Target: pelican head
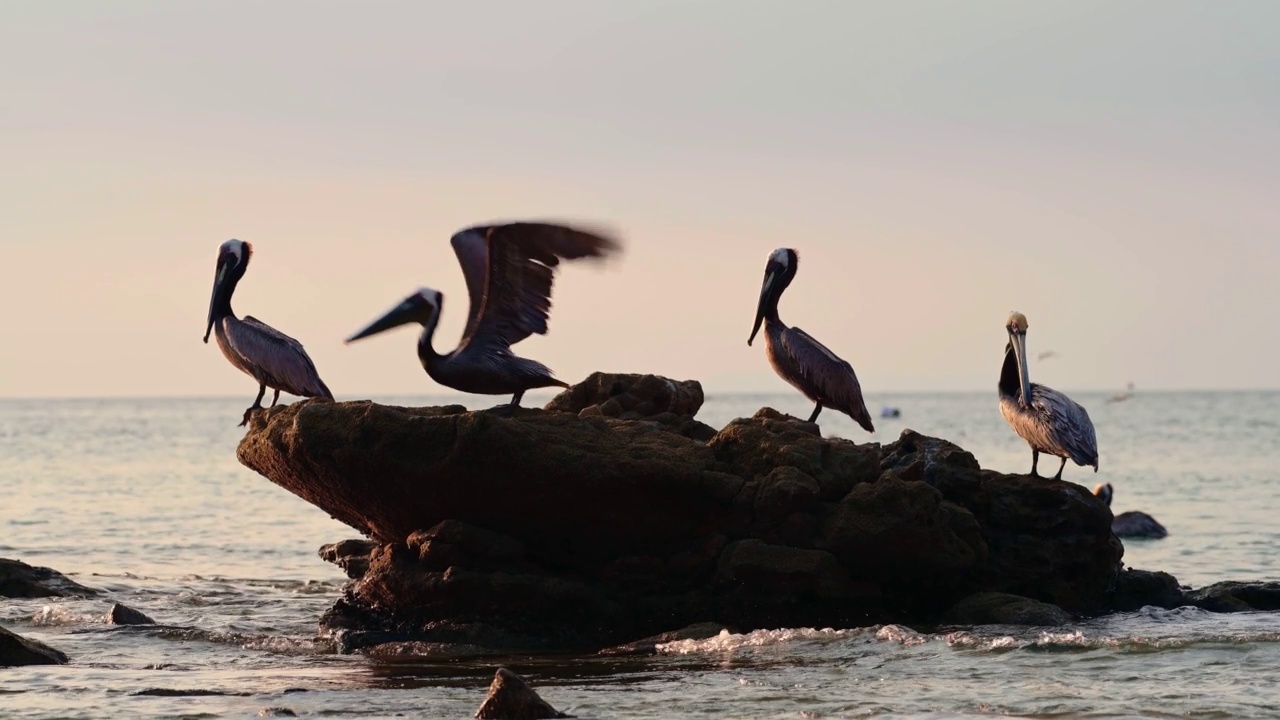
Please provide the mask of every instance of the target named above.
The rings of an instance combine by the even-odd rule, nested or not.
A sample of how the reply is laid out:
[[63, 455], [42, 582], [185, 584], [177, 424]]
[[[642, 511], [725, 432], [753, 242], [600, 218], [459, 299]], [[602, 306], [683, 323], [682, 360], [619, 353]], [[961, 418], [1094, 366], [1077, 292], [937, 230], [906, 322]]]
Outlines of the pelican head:
[[223, 243], [219, 248], [207, 322], [207, 327], [203, 342], [207, 343], [215, 321], [217, 312], [222, 309], [229, 311], [230, 298], [236, 284], [244, 274], [253, 251], [252, 244], [236, 239], [230, 239]]
[[1010, 314], [1006, 324], [1010, 347], [1014, 350], [1019, 369], [1021, 400], [1024, 405], [1029, 404], [1031, 395], [1026, 350], [1026, 334], [1028, 326], [1027, 318], [1023, 313], [1015, 311]]
[[1099, 484], [1095, 487], [1093, 492], [1095, 496], [1102, 500], [1107, 506], [1111, 505], [1113, 494], [1113, 486], [1109, 483], [1105, 483], [1103, 484]]
[[428, 288], [421, 288], [363, 329], [345, 340], [346, 344], [409, 323], [417, 323], [427, 326], [433, 325], [438, 317], [443, 299], [441, 292]]
[[751, 345], [765, 317], [772, 310], [776, 310], [777, 303], [782, 293], [794, 278], [798, 264], [798, 253], [792, 248], [777, 248], [768, 258], [752, 331], [747, 344]]

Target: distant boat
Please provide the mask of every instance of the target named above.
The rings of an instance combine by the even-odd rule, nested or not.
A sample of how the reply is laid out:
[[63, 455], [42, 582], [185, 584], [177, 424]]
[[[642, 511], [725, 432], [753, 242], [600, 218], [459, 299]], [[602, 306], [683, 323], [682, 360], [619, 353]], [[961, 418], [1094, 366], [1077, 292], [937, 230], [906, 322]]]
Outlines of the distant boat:
[[1041, 361], [1052, 358], [1057, 356], [1057, 352], [1050, 350], [1041, 352], [1037, 356], [1037, 360]]
[[1134, 384], [1130, 381], [1127, 385], [1127, 390], [1113, 395], [1106, 402], [1109, 404], [1123, 402], [1134, 396]]
[[897, 418], [901, 416], [901, 412], [899, 408], [887, 406], [884, 406], [880, 413], [880, 417], [885, 418]]

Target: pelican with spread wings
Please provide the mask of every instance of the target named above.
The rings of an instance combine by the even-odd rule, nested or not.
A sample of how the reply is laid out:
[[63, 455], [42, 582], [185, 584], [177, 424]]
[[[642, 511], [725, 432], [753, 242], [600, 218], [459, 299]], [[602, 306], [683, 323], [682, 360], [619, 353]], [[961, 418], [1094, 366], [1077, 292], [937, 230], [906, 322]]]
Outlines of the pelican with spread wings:
[[282, 390], [295, 396], [334, 399], [300, 342], [251, 316], [237, 318], [231, 308], [231, 298], [239, 281], [244, 275], [253, 251], [251, 244], [232, 238], [220, 245], [209, 309], [207, 329], [203, 340], [207, 345], [210, 334], [215, 334], [219, 348], [230, 363], [259, 382], [260, 388], [253, 405], [246, 409], [240, 425], [246, 425], [253, 412], [260, 408], [267, 387], [274, 389], [273, 406], [277, 403]]
[[798, 265], [798, 254], [793, 248], [779, 248], [771, 254], [767, 263], [753, 328], [748, 341], [749, 347], [764, 323], [767, 355], [776, 373], [817, 404], [807, 422], [815, 422], [823, 407], [830, 407], [848, 415], [868, 432], [874, 432], [874, 427], [864, 402], [859, 382], [851, 365], [798, 327], [788, 327], [779, 319], [778, 306], [781, 295], [795, 277]]
[[469, 228], [457, 232], [450, 240], [464, 275], [470, 298], [469, 317], [459, 346], [443, 356], [435, 351], [431, 342], [443, 307], [443, 293], [430, 288], [421, 288], [345, 342], [349, 343], [411, 322], [423, 325], [417, 353], [428, 375], [439, 384], [467, 393], [497, 395], [513, 394], [508, 408], [516, 408], [526, 390], [545, 387], [567, 387], [544, 364], [514, 355], [510, 347], [535, 333], [546, 334], [554, 272], [561, 260], [605, 257], [620, 248], [618, 241], [597, 231], [539, 222], [520, 222]]

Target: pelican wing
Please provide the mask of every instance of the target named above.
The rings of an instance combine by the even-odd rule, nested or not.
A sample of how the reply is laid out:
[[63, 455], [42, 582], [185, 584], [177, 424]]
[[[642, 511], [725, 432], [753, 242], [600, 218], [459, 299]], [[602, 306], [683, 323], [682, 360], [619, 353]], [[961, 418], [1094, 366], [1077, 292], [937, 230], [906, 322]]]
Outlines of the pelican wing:
[[247, 365], [255, 370], [255, 377], [268, 386], [302, 397], [323, 397], [332, 399], [332, 394], [320, 378], [314, 365], [300, 342], [251, 316], [246, 316], [242, 321], [229, 316], [224, 322], [224, 332], [230, 348], [242, 358]]
[[456, 233], [450, 240], [463, 272], [469, 296], [468, 320], [462, 336], [465, 340], [471, 336], [478, 321], [484, 301], [485, 287], [489, 270], [489, 258], [488, 241], [484, 232], [478, 232], [473, 229]]
[[862, 427], [869, 432], [874, 432], [874, 427], [864, 402], [860, 385], [852, 366], [814, 338], [797, 327], [791, 327], [781, 335], [781, 348], [790, 356], [805, 379], [817, 389], [825, 405], [848, 414]]
[[572, 260], [588, 257], [603, 257], [620, 247], [615, 240], [599, 232], [553, 224], [521, 222], [494, 226], [479, 226], [461, 231], [452, 237], [452, 243], [464, 270], [471, 299], [471, 312], [462, 342], [468, 344], [479, 338], [487, 342], [497, 342], [508, 347], [535, 333], [546, 334], [554, 270], [561, 260]]
[[1078, 465], [1097, 467], [1098, 459], [1095, 429], [1086, 409], [1062, 393], [1049, 387], [1032, 383], [1031, 388], [1031, 407], [1037, 419], [1030, 430], [1041, 436], [1035, 439], [1046, 448], [1059, 448]]

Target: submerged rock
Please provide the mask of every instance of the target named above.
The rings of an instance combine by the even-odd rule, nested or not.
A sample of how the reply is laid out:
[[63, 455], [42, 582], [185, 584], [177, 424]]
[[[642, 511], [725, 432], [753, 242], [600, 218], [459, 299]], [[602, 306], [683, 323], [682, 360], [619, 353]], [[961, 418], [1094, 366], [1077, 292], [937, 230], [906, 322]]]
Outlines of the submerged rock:
[[994, 625], [1058, 626], [1067, 624], [1072, 620], [1071, 616], [1055, 605], [1007, 593], [985, 592], [968, 596], [956, 604], [947, 614], [947, 622], [965, 625]]
[[574, 717], [557, 711], [547, 703], [518, 675], [505, 668], [499, 668], [489, 688], [487, 697], [477, 711], [474, 717], [480, 720], [541, 720]]
[[107, 623], [117, 625], [154, 625], [155, 621], [143, 613], [137, 610], [117, 602], [112, 607], [107, 616]]
[[38, 641], [22, 637], [0, 626], [0, 667], [36, 665], [66, 664], [69, 660], [65, 654]]
[[905, 430], [898, 441], [883, 446], [822, 437], [818, 426], [764, 408], [753, 417], [735, 420], [704, 442], [673, 431], [670, 424], [607, 414], [603, 406], [623, 396], [638, 398], [628, 412], [693, 413], [702, 400], [700, 387], [653, 376], [596, 376], [556, 398], [546, 411], [529, 409], [510, 416], [458, 408], [400, 408], [365, 402], [297, 403], [257, 413], [237, 453], [242, 463], [358, 530], [376, 544], [361, 567], [366, 545], [321, 551], [330, 560], [349, 556], [354, 582], [321, 622], [345, 651], [385, 644], [447, 652], [446, 646], [510, 652], [600, 650], [704, 622], [743, 630], [784, 627], [852, 627], [883, 623], [936, 622], [961, 599], [982, 592], [1011, 593], [1079, 615], [1107, 610], [1124, 550], [1110, 530], [1111, 512], [1090, 491], [1072, 483], [982, 470], [972, 455], [946, 441]]
[[1117, 576], [1109, 605], [1113, 609], [1120, 611], [1134, 611], [1147, 606], [1171, 609], [1187, 604], [1184, 594], [1176, 578], [1168, 573], [1126, 569]]
[[1196, 590], [1187, 591], [1184, 595], [1184, 604], [1192, 605], [1214, 612], [1280, 611], [1280, 582], [1228, 582], [1218, 583]]
[[31, 566], [20, 561], [0, 558], [0, 597], [18, 598], [65, 597], [87, 597], [99, 594], [98, 590], [83, 586], [71, 580], [61, 573], [46, 567]]

